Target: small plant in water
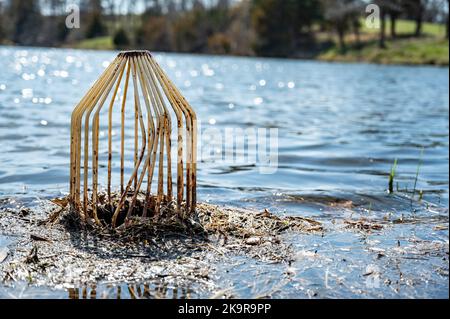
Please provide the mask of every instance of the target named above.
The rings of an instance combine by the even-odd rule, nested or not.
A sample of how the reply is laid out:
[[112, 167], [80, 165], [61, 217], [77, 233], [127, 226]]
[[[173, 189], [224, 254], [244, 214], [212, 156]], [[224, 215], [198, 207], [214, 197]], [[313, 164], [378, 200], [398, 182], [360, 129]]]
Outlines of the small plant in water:
[[[196, 172], [197, 130], [196, 115], [193, 109], [169, 79], [162, 69], [148, 51], [129, 51], [120, 53], [107, 68], [75, 108], [71, 120], [71, 141], [70, 192], [69, 203], [84, 221], [93, 219], [97, 225], [108, 224], [114, 227], [133, 216], [151, 217], [169, 209], [179, 214], [192, 214], [196, 209]], [[176, 200], [173, 194], [172, 167], [172, 115], [174, 115], [177, 135]], [[100, 191], [99, 176], [106, 177], [106, 191]], [[117, 162], [120, 167], [114, 177], [113, 172]], [[133, 168], [125, 177], [127, 171], [126, 163]], [[157, 175], [157, 183], [152, 186], [153, 176]], [[131, 131], [131, 144], [126, 138]], [[110, 101], [108, 107], [103, 108], [106, 101]], [[126, 126], [130, 127], [129, 131], [124, 130]], [[105, 163], [99, 166], [99, 160]], [[121, 107], [114, 108], [117, 103]], [[107, 168], [101, 173], [101, 168]]]
[[389, 175], [389, 193], [394, 193], [394, 181], [396, 174], [396, 172], [398, 161], [399, 160], [395, 159], [394, 163], [391, 169], [391, 171]]
[[[422, 148], [419, 159], [417, 168], [414, 182], [413, 191], [411, 199], [411, 201], [414, 199], [417, 188], [418, 176], [419, 178], [420, 169], [422, 165], [422, 161], [424, 152], [424, 148]], [[421, 199], [423, 194], [422, 190], [420, 193], [420, 197], [419, 202]]]

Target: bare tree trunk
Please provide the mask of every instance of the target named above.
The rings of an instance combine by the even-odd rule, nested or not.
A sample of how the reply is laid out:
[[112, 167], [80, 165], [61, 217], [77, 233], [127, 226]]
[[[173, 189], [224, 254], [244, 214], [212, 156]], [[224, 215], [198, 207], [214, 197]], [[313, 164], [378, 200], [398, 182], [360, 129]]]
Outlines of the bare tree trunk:
[[356, 44], [358, 48], [359, 48], [361, 44], [360, 33], [360, 26], [359, 21], [355, 19], [353, 22], [353, 29], [356, 41]]
[[415, 36], [417, 37], [421, 36], [422, 32], [423, 18], [424, 9], [422, 3], [423, 2], [419, 0], [418, 2], [417, 0], [416, 17], [416, 25]]
[[396, 38], [397, 34], [396, 35], [396, 30], [397, 14], [395, 13], [391, 13], [390, 16], [391, 23], [390, 28], [391, 37], [394, 38]]
[[449, 15], [447, 15], [446, 31], [446, 39], [449, 39]]
[[337, 29], [339, 43], [340, 51], [343, 53], [347, 52], [346, 51], [345, 34], [344, 27], [338, 26]]
[[383, 49], [386, 48], [385, 40], [386, 36], [386, 14], [382, 8], [382, 10], [380, 18], [380, 32], [379, 43], [379, 47]]
[[449, 14], [450, 8], [450, 0], [447, 0], [447, 13], [446, 30], [446, 39], [449, 39], [449, 16], [450, 12]]

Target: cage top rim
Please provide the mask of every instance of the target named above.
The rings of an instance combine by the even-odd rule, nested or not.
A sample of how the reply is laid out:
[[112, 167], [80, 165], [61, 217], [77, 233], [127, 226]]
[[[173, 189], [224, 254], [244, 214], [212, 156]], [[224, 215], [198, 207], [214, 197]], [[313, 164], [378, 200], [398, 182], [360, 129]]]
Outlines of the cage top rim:
[[118, 56], [127, 57], [132, 57], [146, 55], [152, 56], [152, 54], [147, 50], [130, 50], [126, 51], [121, 51], [118, 55]]

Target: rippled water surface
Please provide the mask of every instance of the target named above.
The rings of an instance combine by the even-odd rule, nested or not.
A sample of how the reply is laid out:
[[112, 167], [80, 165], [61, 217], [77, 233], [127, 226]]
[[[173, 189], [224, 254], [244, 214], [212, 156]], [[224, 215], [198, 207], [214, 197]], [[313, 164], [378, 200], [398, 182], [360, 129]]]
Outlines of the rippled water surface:
[[[366, 211], [381, 218], [387, 214], [399, 216], [418, 216], [423, 222], [392, 229], [378, 239], [382, 247], [389, 247], [412, 236], [427, 241], [439, 240], [448, 244], [448, 230], [432, 231], [435, 220], [448, 223], [449, 173], [449, 113], [449, 68], [365, 65], [361, 64], [334, 64], [304, 61], [167, 54], [156, 54], [157, 59], [196, 110], [203, 130], [217, 128], [222, 132], [227, 128], [278, 128], [278, 168], [274, 174], [261, 174], [259, 161], [230, 163], [213, 156], [205, 157], [198, 165], [199, 200], [258, 209], [266, 208], [277, 213], [314, 217], [326, 222], [346, 215], [345, 203], [350, 202], [355, 210]], [[97, 52], [74, 50], [14, 48], [1, 47], [0, 98], [0, 197], [17, 197], [24, 201], [59, 196], [68, 192], [68, 176], [70, 115], [73, 108], [94, 81], [115, 56], [115, 52]], [[297, 262], [297, 281], [286, 283], [287, 288], [279, 297], [310, 297], [316, 293], [323, 297], [356, 296], [355, 287], [341, 287], [341, 292], [330, 292], [323, 280], [324, 269], [330, 272], [330, 280], [337, 281], [340, 276], [360, 276], [372, 259], [369, 255], [359, 259], [350, 267], [337, 262], [368, 248], [357, 234], [332, 234], [325, 243], [320, 237], [309, 236], [293, 239], [293, 245], [303, 249], [320, 251], [334, 262], [323, 261], [320, 272], [314, 263], [303, 258]], [[440, 276], [436, 269], [443, 266], [430, 258], [426, 261], [412, 262], [405, 267], [405, 272], [418, 277], [427, 274], [430, 285], [423, 284], [397, 292], [392, 288], [367, 294], [373, 297], [448, 297], [448, 258], [446, 274]], [[239, 260], [230, 262], [229, 276], [222, 280], [231, 283], [242, 296], [262, 295], [267, 284], [256, 285], [254, 269], [262, 269], [267, 266], [239, 268]], [[394, 194], [387, 194], [388, 176], [395, 159], [398, 163]], [[414, 199], [411, 200], [417, 171], [419, 171]], [[233, 276], [241, 277], [240, 284], [233, 281]], [[301, 285], [314, 288], [304, 290]], [[423, 194], [419, 203], [419, 192]], [[253, 283], [257, 288], [249, 288]]]

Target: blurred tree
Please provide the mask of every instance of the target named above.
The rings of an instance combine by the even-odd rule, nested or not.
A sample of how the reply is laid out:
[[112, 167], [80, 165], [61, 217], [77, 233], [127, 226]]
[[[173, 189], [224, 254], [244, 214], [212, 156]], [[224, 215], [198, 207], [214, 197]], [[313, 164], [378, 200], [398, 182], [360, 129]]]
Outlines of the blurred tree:
[[[359, 48], [368, 41], [361, 37], [361, 23], [368, 0], [189, 0], [72, 0], [0, 0], [0, 6], [3, 5], [3, 14], [0, 18], [0, 37], [9, 42], [27, 45], [60, 45], [64, 43], [76, 43], [88, 38], [111, 35], [117, 46], [136, 46], [157, 51], [173, 51], [248, 55], [313, 57], [320, 51], [327, 49], [336, 40], [341, 51], [346, 51], [346, 41]], [[399, 17], [416, 21], [415, 35], [421, 35], [424, 21], [445, 24], [447, 39], [448, 31], [449, 0], [371, 0], [370, 2], [379, 4], [381, 11], [381, 29], [379, 33], [379, 46], [384, 48], [388, 31], [393, 39], [397, 36], [396, 27]], [[73, 2], [79, 4], [82, 21], [81, 30], [65, 28], [66, 5]], [[323, 38], [325, 32], [338, 35], [330, 41]], [[391, 19], [390, 30], [387, 30], [387, 19]], [[145, 9], [144, 14], [140, 13], [141, 8]]]
[[4, 29], [2, 23], [3, 25], [3, 18], [0, 14], [0, 44], [1, 44], [6, 36]]
[[225, 34], [221, 33], [215, 33], [215, 34], [209, 37], [208, 40], [208, 52], [214, 54], [229, 54], [231, 51], [231, 41], [229, 37]]
[[173, 49], [171, 38], [172, 38], [169, 24], [167, 18], [161, 15], [159, 16], [152, 16], [145, 19], [140, 27], [136, 30], [136, 45], [141, 48], [144, 48], [155, 51], [172, 51]]
[[93, 38], [103, 36], [107, 34], [107, 30], [102, 21], [103, 17], [102, 15], [103, 11], [101, 0], [89, 0], [87, 7], [88, 14], [89, 18], [87, 27], [86, 32], [86, 38]]
[[0, 2], [0, 45], [3, 41], [3, 40], [6, 36], [6, 32], [4, 31], [4, 27], [3, 25], [5, 20], [4, 13], [4, 9], [3, 2]]
[[250, 1], [242, 1], [230, 9], [230, 22], [226, 32], [231, 42], [231, 53], [241, 55], [254, 55], [252, 45], [256, 40], [256, 36], [253, 28], [252, 27], [250, 9], [251, 5]]
[[103, 1], [105, 8], [107, 11], [108, 16], [111, 20], [113, 28], [114, 31], [115, 29], [117, 33], [119, 31], [116, 29], [121, 27], [118, 22], [118, 16], [117, 12], [119, 3], [117, 0], [103, 0]]
[[258, 54], [270, 56], [282, 56], [291, 55], [296, 48], [296, 41], [301, 35], [306, 35], [305, 31], [310, 29], [314, 21], [319, 20], [321, 11], [319, 1], [313, 0], [295, 1], [297, 0], [252, 0], [251, 17], [253, 27], [257, 37], [255, 45], [255, 50]]
[[417, 37], [421, 36], [424, 17], [428, 3], [428, 0], [403, 0], [403, 5], [404, 9], [407, 14], [408, 18], [409, 17], [416, 21], [416, 26], [414, 34]]
[[392, 38], [396, 38], [397, 34], [396, 33], [396, 29], [397, 21], [402, 12], [402, 1], [404, 0], [391, 0], [389, 4], [389, 6], [387, 10], [390, 18], [390, 34]]
[[41, 21], [42, 17], [40, 12], [39, 1], [35, 0], [21, 1], [23, 0], [10, 0], [8, 13], [10, 17], [13, 28], [12, 33], [12, 42], [23, 45], [31, 45], [36, 43], [39, 37]]
[[361, 44], [361, 39], [360, 35], [361, 23], [360, 18], [359, 20], [357, 16], [355, 16], [352, 20], [351, 24], [355, 37], [357, 47], [360, 48]]
[[[189, 4], [191, 9], [185, 12], [181, 12], [173, 22], [174, 49], [183, 52], [208, 52], [209, 47], [219, 50], [218, 47], [224, 45], [220, 51], [227, 50], [231, 47], [231, 41], [226, 33], [231, 23], [231, 19], [229, 7], [229, 2], [221, 0], [210, 4], [209, 8], [205, 6], [202, 1], [194, 0]], [[189, 3], [185, 2], [180, 8], [187, 7]]]
[[325, 22], [330, 25], [336, 32], [338, 36], [339, 47], [341, 52], [345, 52], [347, 48], [345, 41], [345, 34], [352, 28], [355, 33], [358, 43], [360, 22], [359, 23], [360, 16], [363, 11], [363, 2], [359, 0], [342, 0], [338, 1], [332, 0], [322, 0], [324, 11]]
[[390, 5], [389, 4], [389, 0], [375, 0], [375, 4], [380, 8], [380, 26], [379, 39], [378, 44], [379, 48], [384, 49], [386, 48], [386, 21], [389, 10]]
[[449, 31], [450, 27], [449, 23], [450, 7], [450, 0], [447, 0], [447, 8], [446, 13], [447, 11], [446, 24], [446, 38], [449, 39]]
[[65, 10], [66, 0], [40, 0], [40, 8], [45, 12], [47, 16], [56, 16], [64, 14]]
[[121, 28], [117, 30], [113, 38], [113, 42], [116, 48], [122, 49], [127, 48], [130, 44], [130, 42], [128, 36], [126, 32], [123, 28]]
[[430, 0], [426, 9], [425, 17], [425, 21], [433, 23], [445, 23], [445, 38], [449, 39], [448, 38], [449, 32], [449, 16], [450, 4], [450, 0]]
[[417, 37], [421, 36], [422, 32], [423, 19], [425, 10], [426, 0], [411, 0], [414, 8], [416, 24], [415, 35]]
[[192, 10], [182, 13], [174, 23], [174, 43], [176, 51], [187, 52], [205, 52], [207, 47], [207, 39], [212, 33], [208, 30], [206, 9], [200, 1], [194, 0]]
[[142, 15], [145, 17], [158, 16], [162, 15], [162, 6], [159, 0], [144, 0], [145, 10], [144, 14]]
[[90, 12], [102, 14], [103, 13], [102, 0], [88, 0], [87, 4], [88, 6], [88, 11]]
[[142, 16], [142, 22], [136, 31], [136, 43], [138, 47], [145, 48], [156, 51], [171, 51], [173, 50], [170, 24], [167, 16], [163, 14], [163, 8], [158, 0], [147, 0], [145, 4], [146, 6], [146, 10]]
[[90, 19], [86, 32], [86, 38], [93, 38], [103, 36], [107, 34], [107, 31], [105, 27], [102, 22], [102, 18], [100, 13], [92, 13], [90, 17]]
[[406, 0], [375, 0], [374, 4], [377, 4], [380, 8], [380, 24], [379, 47], [382, 48], [386, 48], [386, 25], [387, 25], [386, 21], [388, 16], [390, 17], [391, 21], [391, 29], [390, 31], [392, 39], [396, 37], [396, 22], [399, 16], [402, 11], [402, 1]]

